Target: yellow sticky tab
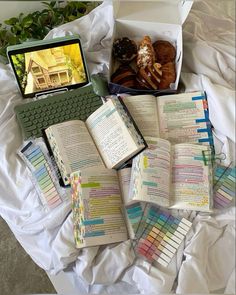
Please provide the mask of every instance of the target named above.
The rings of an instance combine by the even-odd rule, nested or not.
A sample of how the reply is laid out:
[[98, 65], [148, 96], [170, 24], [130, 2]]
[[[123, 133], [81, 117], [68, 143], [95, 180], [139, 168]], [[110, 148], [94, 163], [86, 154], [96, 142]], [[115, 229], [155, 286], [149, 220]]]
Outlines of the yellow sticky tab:
[[100, 183], [90, 182], [88, 183], [81, 183], [81, 187], [84, 188], [89, 188], [100, 187]]
[[145, 169], [148, 168], [149, 164], [148, 162], [148, 158], [149, 157], [145, 156], [143, 158], [143, 165]]

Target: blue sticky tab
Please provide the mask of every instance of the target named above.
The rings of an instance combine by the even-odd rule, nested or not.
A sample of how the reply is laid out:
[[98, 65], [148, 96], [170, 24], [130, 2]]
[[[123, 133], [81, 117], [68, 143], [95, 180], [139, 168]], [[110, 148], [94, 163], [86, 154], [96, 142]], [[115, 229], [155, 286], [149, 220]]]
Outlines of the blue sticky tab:
[[98, 219], [86, 220], [85, 219], [83, 223], [86, 227], [86, 225], [93, 225], [100, 224], [104, 224], [104, 219], [100, 219], [102, 218]]
[[212, 147], [214, 144], [213, 137], [211, 136], [209, 136], [209, 142]]
[[235, 197], [235, 192], [231, 190], [224, 186], [224, 183], [220, 188], [226, 193], [233, 197]]
[[203, 119], [196, 119], [195, 122], [198, 123], [202, 123], [210, 121], [209, 120], [205, 118], [201, 118]]
[[130, 219], [132, 219], [137, 217], [142, 216], [142, 211], [138, 211], [136, 212], [128, 213], [129, 220]]
[[198, 131], [196, 132], [205, 132], [209, 133], [211, 130], [207, 128], [200, 128], [196, 130]]
[[202, 100], [206, 98], [204, 95], [200, 95], [202, 96], [196, 96], [192, 97], [192, 99], [193, 101], [198, 100]]
[[137, 213], [135, 212], [142, 211], [142, 208], [140, 206], [136, 206], [138, 207], [126, 208], [128, 214]]
[[211, 142], [211, 139], [209, 138], [201, 138], [203, 139], [198, 139], [198, 141], [199, 143], [204, 142]]
[[234, 167], [230, 173], [230, 175], [233, 175], [231, 176], [236, 177], [236, 169]]
[[95, 231], [91, 232], [85, 233], [84, 237], [88, 237], [101, 236], [105, 235], [105, 232], [103, 231]]
[[46, 168], [43, 164], [42, 168], [41, 168], [38, 170], [34, 172], [34, 175], [37, 177], [39, 177], [48, 170]]
[[205, 117], [209, 122], [209, 114], [208, 110], [204, 110]]
[[30, 160], [35, 156], [40, 153], [42, 153], [41, 149], [37, 147], [37, 148], [32, 151], [28, 154], [26, 154], [26, 156], [28, 159], [29, 160]]
[[139, 217], [130, 219], [128, 220], [132, 223], [130, 224], [140, 223], [141, 219], [142, 218]]
[[196, 156], [195, 155], [194, 160], [204, 161], [204, 157], [202, 156]]

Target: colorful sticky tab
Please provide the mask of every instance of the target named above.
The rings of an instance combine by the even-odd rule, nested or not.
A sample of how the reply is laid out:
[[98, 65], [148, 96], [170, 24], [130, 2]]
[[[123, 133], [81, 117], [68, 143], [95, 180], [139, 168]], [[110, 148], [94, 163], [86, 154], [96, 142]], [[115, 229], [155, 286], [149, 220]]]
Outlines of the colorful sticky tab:
[[229, 167], [218, 166], [215, 170], [214, 181], [214, 207], [217, 209], [221, 209], [229, 207], [231, 205], [235, 198], [236, 178], [236, 167], [233, 168]]
[[[134, 247], [136, 253], [151, 262], [155, 261], [159, 263], [165, 267], [170, 263], [180, 245], [184, 239], [192, 224], [191, 222], [184, 218], [176, 218], [166, 211], [161, 210], [157, 207], [153, 205], [146, 205], [143, 211], [140, 203], [136, 203], [126, 208], [127, 214], [132, 226], [134, 226], [134, 231], [136, 234], [135, 246]], [[132, 214], [132, 210], [137, 210], [140, 209], [140, 217], [139, 222], [133, 218]]]
[[29, 162], [33, 168], [30, 170], [33, 170], [33, 174], [37, 182], [39, 188], [41, 192], [43, 198], [43, 202], [47, 204], [51, 209], [57, 206], [63, 202], [60, 195], [54, 182], [52, 173], [51, 169], [43, 152], [40, 146], [38, 146], [30, 142], [20, 151], [26, 158]]

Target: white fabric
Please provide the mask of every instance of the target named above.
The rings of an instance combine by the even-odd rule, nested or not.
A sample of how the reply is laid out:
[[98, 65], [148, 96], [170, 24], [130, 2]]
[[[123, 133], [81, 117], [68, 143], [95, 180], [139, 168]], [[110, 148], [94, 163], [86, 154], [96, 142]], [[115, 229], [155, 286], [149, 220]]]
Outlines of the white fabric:
[[[72, 219], [69, 200], [51, 212], [47, 212], [42, 206], [31, 181], [29, 171], [16, 153], [22, 142], [22, 137], [13, 111], [14, 106], [22, 102], [11, 70], [9, 65], [0, 65], [0, 214], [6, 221], [20, 243], [36, 263], [51, 274], [56, 274], [63, 269], [71, 279], [71, 283], [78, 290], [78, 294], [85, 292], [109, 294], [117, 293], [169, 293], [175, 291], [179, 293], [206, 293], [220, 291], [227, 293], [235, 293], [235, 208], [216, 212], [210, 215], [181, 212], [193, 222], [193, 228], [167, 269], [154, 264], [153, 266], [142, 260], [135, 259], [130, 241], [105, 247], [94, 247], [78, 251], [74, 246], [72, 227]], [[235, 110], [234, 83], [235, 79], [234, 16], [234, 1], [209, 0], [195, 1], [184, 27], [183, 35], [184, 45], [184, 54], [181, 78], [186, 91], [205, 89], [208, 96], [211, 121], [215, 128], [215, 140], [217, 153], [223, 151], [227, 156], [224, 163], [227, 164], [234, 160], [235, 130]], [[50, 32], [47, 38], [72, 34], [80, 34], [89, 64], [90, 73], [102, 72], [106, 74], [108, 69], [110, 40], [113, 30], [112, 7], [108, 1], [83, 18], [64, 25]], [[185, 258], [182, 263], [183, 253]]]

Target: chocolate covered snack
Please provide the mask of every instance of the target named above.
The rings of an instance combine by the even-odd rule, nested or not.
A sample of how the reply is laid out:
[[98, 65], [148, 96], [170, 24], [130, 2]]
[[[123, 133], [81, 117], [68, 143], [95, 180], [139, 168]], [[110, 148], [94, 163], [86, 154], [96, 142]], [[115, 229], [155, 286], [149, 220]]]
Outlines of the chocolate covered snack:
[[136, 80], [136, 73], [130, 66], [126, 65], [121, 65], [113, 74], [111, 77], [111, 82], [121, 85], [125, 87], [132, 88], [137, 88], [138, 86], [138, 84]]
[[135, 42], [126, 37], [122, 37], [124, 38], [117, 39], [113, 44], [113, 54], [116, 59], [122, 63], [126, 64], [132, 61], [137, 55], [137, 46]]
[[139, 46], [137, 57], [137, 67], [140, 68], [152, 65], [155, 61], [155, 53], [152, 44], [152, 42], [149, 36], [145, 36], [141, 42]]
[[159, 84], [159, 89], [166, 89], [170, 88], [170, 84], [175, 82], [176, 78], [175, 62], [169, 62], [165, 64], [163, 64], [161, 70], [162, 68], [162, 76], [161, 80]]
[[153, 43], [153, 47], [155, 52], [155, 61], [163, 65], [169, 62], [174, 62], [176, 55], [176, 50], [174, 46], [169, 42], [164, 40], [160, 40]]

